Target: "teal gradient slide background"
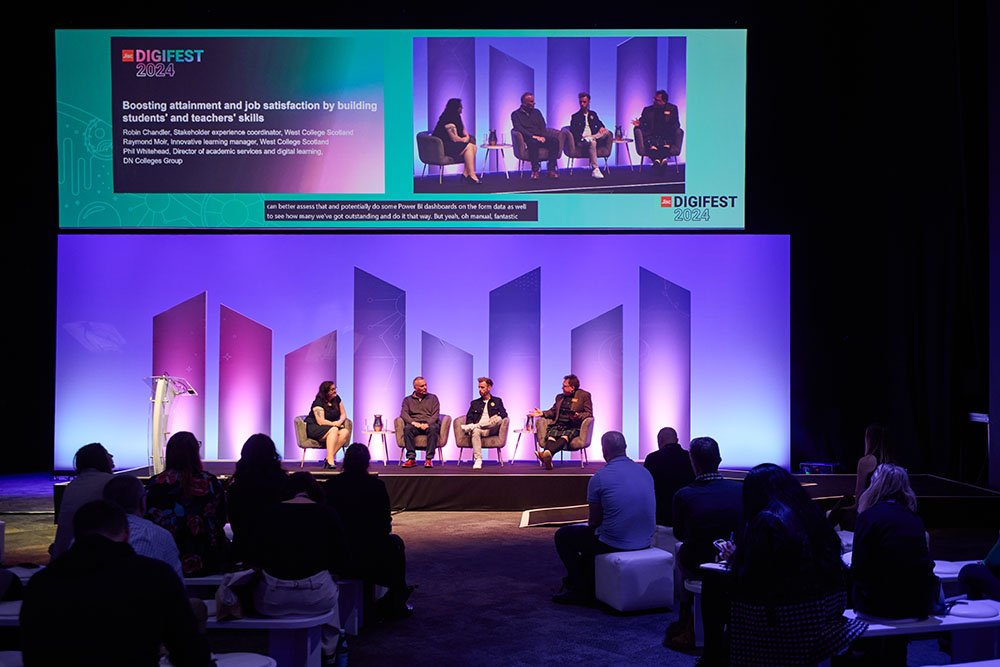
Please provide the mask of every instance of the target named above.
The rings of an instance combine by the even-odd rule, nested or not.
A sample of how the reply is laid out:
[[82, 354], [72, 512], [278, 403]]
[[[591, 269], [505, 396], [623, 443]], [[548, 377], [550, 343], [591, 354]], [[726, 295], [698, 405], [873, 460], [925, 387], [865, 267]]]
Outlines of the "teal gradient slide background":
[[[468, 222], [363, 221], [313, 222], [264, 221], [264, 200], [459, 201], [464, 199], [538, 202], [538, 222], [478, 222], [473, 227], [504, 229], [742, 229], [744, 223], [746, 56], [745, 30], [609, 31], [450, 31], [154, 30], [58, 30], [56, 37], [60, 228], [265, 229], [306, 228], [408, 229], [437, 228], [460, 230], [471, 228]], [[686, 195], [736, 196], [735, 208], [713, 209], [710, 221], [677, 221], [673, 210], [661, 207], [659, 194], [577, 194], [571, 193], [414, 195], [413, 160], [416, 131], [414, 117], [414, 39], [428, 37], [551, 37], [574, 36], [620, 38], [667, 35], [687, 38]], [[339, 69], [338, 80], [348, 77], [358, 84], [384, 88], [384, 173], [371, 176], [385, 183], [383, 194], [322, 194], [273, 191], [256, 193], [115, 193], [113, 178], [114, 133], [112, 129], [111, 37], [168, 37], [288, 38], [291, 46], [299, 39], [338, 37], [353, 45], [349, 56], [330, 66]], [[321, 67], [310, 67], [310, 80], [303, 83], [302, 98], [323, 85]], [[253, 71], [234, 71], [234, 76], [253, 78]], [[550, 125], [564, 124], [552, 118]]]

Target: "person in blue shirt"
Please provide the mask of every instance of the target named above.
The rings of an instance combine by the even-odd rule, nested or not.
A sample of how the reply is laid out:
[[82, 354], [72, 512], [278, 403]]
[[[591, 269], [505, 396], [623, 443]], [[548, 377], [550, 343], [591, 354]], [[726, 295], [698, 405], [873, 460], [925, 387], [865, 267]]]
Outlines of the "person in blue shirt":
[[556, 549], [567, 571], [562, 591], [553, 596], [553, 601], [562, 604], [591, 604], [594, 599], [594, 555], [606, 553], [646, 549], [651, 545], [655, 527], [655, 494], [652, 476], [642, 465], [631, 460], [626, 454], [626, 443], [623, 433], [611, 431], [602, 435], [601, 444], [606, 465], [593, 476], [588, 484], [589, 523], [561, 527], [554, 536]]

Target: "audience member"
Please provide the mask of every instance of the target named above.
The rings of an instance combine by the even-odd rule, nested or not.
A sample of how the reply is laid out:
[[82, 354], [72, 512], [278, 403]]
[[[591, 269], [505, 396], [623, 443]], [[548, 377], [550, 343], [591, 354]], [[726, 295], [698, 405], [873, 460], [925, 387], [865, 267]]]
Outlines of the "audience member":
[[714, 561], [717, 553], [713, 543], [717, 540], [731, 539], [742, 520], [742, 490], [740, 482], [724, 479], [717, 469], [721, 461], [718, 443], [710, 437], [699, 437], [690, 442], [689, 455], [695, 476], [695, 481], [675, 493], [672, 513], [675, 538], [683, 543], [678, 549], [676, 565], [681, 576], [680, 581], [675, 581], [675, 596], [680, 602], [679, 621], [667, 628], [665, 645], [684, 650], [694, 648], [694, 630], [693, 599], [683, 586], [683, 579], [701, 579], [700, 564]]
[[857, 517], [857, 500], [869, 485], [875, 469], [879, 464], [896, 462], [890, 447], [887, 430], [881, 424], [873, 423], [866, 428], [865, 435], [865, 454], [858, 460], [855, 489], [854, 494], [845, 496], [831, 509], [829, 516], [830, 523], [850, 532], [854, 530]]
[[648, 471], [627, 457], [625, 435], [614, 430], [602, 435], [601, 444], [606, 465], [592, 476], [589, 482], [587, 495], [589, 507], [588, 523], [565, 526], [557, 531], [554, 538], [557, 552], [567, 571], [562, 591], [553, 596], [553, 601], [563, 604], [588, 604], [594, 601], [594, 557], [598, 554], [649, 548], [655, 529], [655, 497], [653, 481]]
[[23, 586], [19, 577], [8, 569], [0, 568], [0, 602], [21, 600], [23, 597]]
[[125, 512], [129, 527], [129, 544], [138, 555], [150, 557], [170, 565], [180, 579], [184, 577], [177, 545], [173, 537], [167, 530], [144, 518], [146, 511], [146, 489], [142, 482], [132, 475], [123, 474], [112, 478], [104, 487], [103, 499], [117, 506]]
[[[281, 616], [291, 614], [318, 614], [337, 608], [338, 590], [331, 573], [342, 569], [345, 546], [343, 527], [335, 510], [326, 504], [322, 489], [310, 473], [303, 470], [288, 476], [282, 493], [283, 501], [266, 508], [258, 518], [262, 529], [254, 532], [255, 541], [246, 557], [247, 562], [261, 569], [261, 580], [255, 588], [253, 598], [256, 612], [268, 616]], [[330, 658], [336, 653], [340, 626], [339, 615], [335, 614], [333, 621], [323, 628], [322, 647], [324, 657]]]
[[244, 445], [232, 479], [227, 491], [228, 508], [233, 537], [234, 557], [237, 561], [245, 559], [245, 546], [254, 542], [253, 532], [259, 525], [257, 518], [264, 510], [282, 500], [281, 496], [288, 476], [281, 466], [281, 460], [273, 440], [265, 434], [256, 434], [249, 437]]
[[658, 449], [645, 457], [644, 466], [653, 476], [656, 499], [656, 525], [673, 527], [672, 511], [674, 497], [677, 491], [694, 481], [694, 473], [688, 452], [683, 449], [679, 443], [676, 430], [670, 427], [663, 427], [657, 435]]
[[970, 564], [963, 567], [959, 574], [959, 580], [971, 600], [987, 598], [1000, 601], [1000, 541], [999, 539], [982, 562]]
[[731, 587], [731, 616], [728, 623], [731, 652], [728, 664], [739, 665], [815, 664], [846, 651], [852, 641], [864, 632], [866, 623], [842, 616], [847, 604], [847, 569], [841, 561], [841, 540], [798, 481], [786, 470], [774, 464], [761, 464], [752, 469], [744, 480], [742, 498], [746, 521], [736, 536], [735, 548], [730, 559], [732, 577], [728, 579], [708, 576], [703, 583], [703, 611], [705, 619], [705, 655], [709, 664], [727, 664], [721, 628], [727, 614], [727, 587]]
[[157, 560], [137, 555], [128, 544], [129, 531], [126, 516], [120, 508], [103, 500], [95, 500], [79, 508], [74, 517], [75, 542], [69, 550], [31, 578], [26, 588], [20, 619], [24, 665], [68, 664], [134, 667], [160, 665], [160, 645], [166, 645], [171, 665], [203, 667], [213, 664], [205, 639], [197, 631], [196, 622], [181, 582], [169, 566]]
[[222, 572], [229, 563], [229, 542], [224, 532], [227, 516], [226, 499], [222, 485], [215, 476], [203, 470], [199, 454], [199, 444], [192, 432], [180, 431], [171, 436], [166, 447], [165, 470], [150, 480], [147, 486], [147, 518], [170, 532], [178, 547], [184, 576], [193, 577]]
[[378, 601], [377, 610], [381, 617], [403, 617], [411, 614], [412, 610], [407, 601], [413, 589], [406, 582], [406, 568], [405, 547], [403, 540], [391, 532], [392, 524], [389, 498], [384, 482], [375, 476], [369, 475], [370, 453], [364, 444], [354, 442], [345, 452], [342, 473], [329, 479], [325, 484], [327, 500], [340, 516], [346, 530], [348, 546], [343, 574], [363, 579], [368, 586], [377, 584], [388, 588], [387, 594]]
[[853, 603], [858, 612], [881, 618], [926, 618], [937, 601], [940, 586], [933, 573], [934, 563], [930, 557], [924, 525], [916, 511], [917, 503], [905, 469], [892, 464], [881, 464], [875, 469], [870, 485], [858, 500], [859, 513], [854, 537], [851, 572], [853, 587]]
[[113, 457], [100, 443], [90, 443], [79, 449], [74, 458], [74, 466], [76, 470], [76, 478], [67, 485], [60, 503], [55, 540], [49, 548], [49, 552], [53, 560], [68, 549], [73, 539], [73, 518], [77, 510], [86, 503], [101, 498], [104, 486], [112, 477]]

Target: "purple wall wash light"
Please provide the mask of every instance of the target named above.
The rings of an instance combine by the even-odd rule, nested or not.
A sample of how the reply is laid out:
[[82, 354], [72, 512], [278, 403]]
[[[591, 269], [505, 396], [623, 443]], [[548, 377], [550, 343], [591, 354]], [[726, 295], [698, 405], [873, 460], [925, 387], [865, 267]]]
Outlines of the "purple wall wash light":
[[[599, 445], [600, 436], [607, 431], [622, 431], [623, 381], [623, 307], [619, 306], [571, 330], [571, 370], [579, 377], [582, 387], [592, 394], [594, 402], [595, 429], [592, 444]], [[592, 446], [588, 452], [588, 460], [603, 460], [600, 447]], [[580, 454], [574, 451], [573, 458], [580, 459]]]
[[410, 381], [404, 377], [405, 369], [406, 292], [356, 267], [354, 272], [354, 409], [355, 439], [359, 440], [366, 423], [371, 428], [375, 414], [382, 414], [383, 428], [392, 431], [394, 419], [398, 416], [403, 397], [412, 390]]
[[638, 37], [625, 40], [617, 48], [617, 61], [616, 122], [621, 125], [626, 138], [632, 136], [630, 121], [639, 117], [643, 108], [652, 103], [657, 81], [656, 65], [657, 61], [656, 38], [650, 37]]
[[[503, 399], [511, 421], [511, 432], [523, 426], [527, 412], [540, 405], [541, 351], [541, 268], [539, 267], [490, 291], [489, 358], [489, 375], [494, 381], [494, 393]], [[531, 448], [521, 447], [521, 454], [530, 454]]]
[[416, 128], [416, 131], [426, 130], [432, 131], [449, 98], [461, 98], [463, 105], [462, 118], [467, 132], [472, 136], [476, 137], [476, 81], [475, 40], [471, 38], [427, 38], [427, 80], [428, 84], [427, 105], [427, 128]]
[[225, 306], [220, 304], [219, 389], [219, 426], [218, 459], [238, 459], [245, 440], [255, 433], [270, 434], [271, 393], [272, 367], [271, 363], [272, 341], [272, 330]]
[[[421, 342], [421, 373], [427, 381], [429, 391], [439, 397], [441, 408], [441, 413], [450, 415], [453, 419], [466, 413], [469, 402], [473, 396], [469, 393], [473, 382], [473, 355], [429, 333], [422, 331]], [[449, 437], [449, 442], [443, 453], [446, 460], [455, 460], [459, 456], [453, 433]]]
[[[294, 426], [294, 417], [307, 414], [319, 388], [320, 383], [327, 380], [337, 381], [337, 332], [333, 331], [285, 355], [284, 390], [284, 458], [292, 460], [302, 457], [302, 452], [297, 445]], [[325, 455], [325, 450], [306, 450], [306, 460], [321, 460]]]
[[639, 457], [643, 458], [657, 448], [656, 435], [660, 428], [667, 426], [675, 428], [680, 442], [686, 447], [691, 437], [691, 292], [684, 288], [640, 266], [639, 271], [639, 439]]
[[[343, 257], [324, 269], [324, 279], [340, 289], [326, 290], [317, 301], [315, 266], [303, 261], [302, 235], [71, 235], [59, 238], [55, 404], [56, 466], [69, 467], [78, 446], [95, 439], [112, 448], [120, 465], [143, 465], [147, 459], [149, 389], [141, 380], [151, 373], [153, 317], [205, 291], [209, 295], [205, 395], [206, 450], [213, 459], [218, 448], [219, 304], [224, 303], [274, 327], [270, 422], [277, 442], [285, 436], [285, 354], [336, 329], [346, 356], [337, 357], [337, 378], [358, 433], [375, 410], [361, 410], [355, 392], [354, 356], [366, 354], [368, 319], [389, 335], [400, 370], [404, 353], [412, 363], [375, 388], [389, 417], [395, 415], [412, 377], [421, 371], [421, 330], [431, 331], [473, 355], [473, 374], [491, 376], [517, 427], [531, 407], [549, 407], [563, 375], [573, 370], [571, 330], [588, 319], [623, 305], [623, 425], [631, 456], [638, 456], [640, 400], [655, 394], [647, 381], [640, 392], [640, 340], [642, 267], [683, 287], [699, 298], [690, 319], [691, 430], [719, 439], [727, 465], [751, 466], [765, 460], [787, 465], [789, 434], [789, 239], [785, 236], [725, 235], [648, 235], [490, 234], [490, 255], [504, 260], [485, 266], [486, 254], [469, 252], [467, 234], [319, 235], [310, 238], [309, 254]], [[149, 291], [150, 256], [185, 256], [187, 269]], [[562, 293], [568, 257], [591, 277], [581, 298], [566, 299]], [[248, 265], [269, 267], [266, 291], [219, 259], [238, 256]], [[644, 412], [645, 451], [651, 450], [665, 403], [662, 399]], [[354, 301], [380, 284], [391, 304], [371, 304], [380, 312], [364, 315], [369, 305]], [[358, 385], [374, 384], [366, 365], [379, 360], [361, 360], [357, 375]], [[289, 411], [304, 414], [316, 389], [309, 381], [305, 404], [295, 403]], [[404, 317], [414, 334], [407, 350], [403, 344]], [[430, 255], [454, 258], [448, 262], [426, 262]], [[663, 304], [643, 293], [656, 312]], [[539, 292], [542, 272], [548, 272], [544, 292]], [[596, 408], [610, 403], [595, 393]], [[355, 265], [371, 272], [356, 278]], [[475, 395], [470, 382], [465, 401]]]
[[578, 94], [585, 91], [589, 92], [590, 82], [590, 38], [547, 38], [547, 102], [545, 115], [548, 125], [557, 129], [569, 125], [570, 116], [579, 109]]
[[185, 378], [199, 394], [195, 396], [186, 395], [177, 397], [171, 407], [170, 432], [190, 431], [201, 441], [205, 440], [206, 356], [207, 293], [203, 292], [154, 316], [152, 334], [152, 364], [151, 375], [170, 375]]

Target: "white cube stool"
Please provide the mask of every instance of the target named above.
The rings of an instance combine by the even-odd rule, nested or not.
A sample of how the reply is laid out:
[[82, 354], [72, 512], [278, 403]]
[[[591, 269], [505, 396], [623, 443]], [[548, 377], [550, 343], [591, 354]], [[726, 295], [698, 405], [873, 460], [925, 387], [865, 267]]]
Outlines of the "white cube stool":
[[653, 538], [653, 547], [675, 554], [676, 550], [677, 539], [674, 535], [672, 527], [657, 525]]
[[655, 547], [641, 550], [602, 554], [595, 557], [595, 593], [597, 599], [622, 612], [669, 607], [673, 605], [673, 554]]

